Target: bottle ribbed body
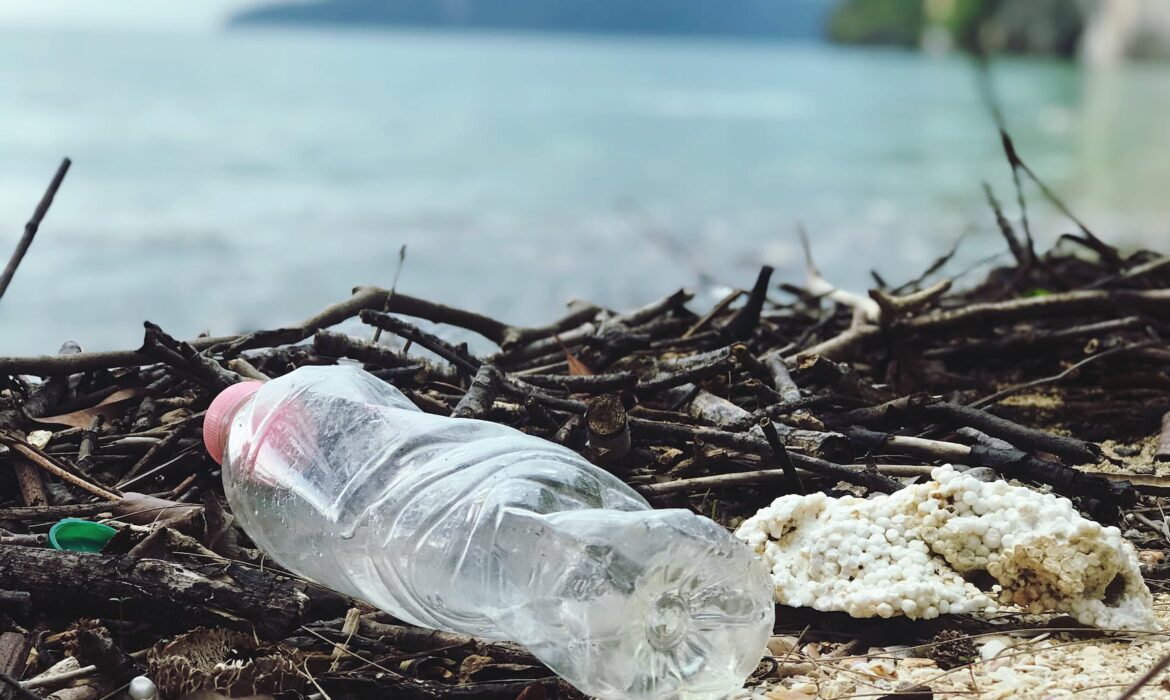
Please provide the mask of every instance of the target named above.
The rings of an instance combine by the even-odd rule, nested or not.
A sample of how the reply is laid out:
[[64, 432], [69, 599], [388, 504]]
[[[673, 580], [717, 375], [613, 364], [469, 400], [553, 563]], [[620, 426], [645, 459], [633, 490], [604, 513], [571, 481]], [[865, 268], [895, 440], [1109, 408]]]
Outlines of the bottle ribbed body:
[[772, 629], [772, 588], [762, 563], [718, 525], [686, 510], [655, 510], [626, 484], [563, 447], [500, 424], [424, 414], [392, 386], [355, 367], [303, 367], [265, 385], [237, 409], [228, 428], [223, 472], [226, 492], [241, 525], [263, 551], [295, 573], [376, 606], [405, 621], [429, 627], [519, 642], [584, 692], [608, 698], [715, 698], [732, 690], [754, 667]]

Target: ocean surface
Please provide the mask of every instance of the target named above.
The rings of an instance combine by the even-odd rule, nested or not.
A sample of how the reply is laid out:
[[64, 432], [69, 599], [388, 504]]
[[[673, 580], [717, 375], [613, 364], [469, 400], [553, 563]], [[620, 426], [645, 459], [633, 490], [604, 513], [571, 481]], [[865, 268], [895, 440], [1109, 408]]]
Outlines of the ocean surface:
[[[138, 347], [146, 318], [179, 336], [231, 333], [292, 322], [348, 296], [353, 285], [391, 285], [403, 244], [407, 250], [398, 290], [523, 323], [552, 321], [572, 297], [620, 308], [643, 304], [685, 285], [699, 294], [694, 307], [708, 306], [729, 287], [750, 286], [761, 263], [777, 267], [776, 282], [804, 279], [796, 227], [808, 229], [818, 265], [831, 281], [862, 291], [874, 269], [892, 283], [911, 278], [967, 231], [954, 272], [1004, 249], [980, 188], [990, 181], [1014, 218], [1018, 214], [996, 133], [979, 100], [972, 69], [962, 58], [804, 44], [454, 34], [237, 30], [214, 34], [135, 35], [0, 31], [0, 262], [6, 259], [62, 155], [75, 163], [24, 264], [0, 305], [0, 355], [54, 353], [65, 339], [92, 350]], [[1014, 59], [997, 62], [994, 74], [1018, 149], [1099, 235], [1121, 246], [1167, 246], [1170, 237], [1170, 65], [1129, 65], [1104, 73], [1055, 62]], [[1034, 230], [1045, 244], [1073, 227], [1033, 195]]]

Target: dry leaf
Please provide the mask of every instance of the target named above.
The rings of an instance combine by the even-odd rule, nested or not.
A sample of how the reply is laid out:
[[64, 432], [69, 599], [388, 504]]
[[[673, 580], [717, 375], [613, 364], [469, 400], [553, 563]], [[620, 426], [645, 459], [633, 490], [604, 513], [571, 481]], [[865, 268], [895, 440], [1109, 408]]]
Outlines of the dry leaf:
[[554, 338], [565, 354], [569, 369], [570, 376], [587, 376], [595, 374], [592, 370], [572, 354], [568, 347], [562, 342], [558, 336], [554, 336]]
[[815, 700], [813, 696], [801, 692], [789, 690], [782, 688], [774, 688], [765, 692], [764, 697], [770, 700]]
[[123, 499], [112, 506], [112, 510], [120, 521], [140, 525], [165, 524], [183, 531], [203, 510], [202, 506], [178, 502], [133, 492], [123, 493]]
[[539, 683], [535, 683], [528, 686], [518, 694], [516, 700], [546, 700], [547, 696], [547, 692], [543, 684]]
[[96, 405], [61, 415], [41, 417], [34, 417], [30, 419], [41, 424], [60, 425], [81, 428], [88, 428], [96, 416], [100, 415], [108, 419], [120, 413], [122, 409], [121, 404], [147, 393], [146, 389], [141, 387], [134, 387], [119, 390], [109, 395]]

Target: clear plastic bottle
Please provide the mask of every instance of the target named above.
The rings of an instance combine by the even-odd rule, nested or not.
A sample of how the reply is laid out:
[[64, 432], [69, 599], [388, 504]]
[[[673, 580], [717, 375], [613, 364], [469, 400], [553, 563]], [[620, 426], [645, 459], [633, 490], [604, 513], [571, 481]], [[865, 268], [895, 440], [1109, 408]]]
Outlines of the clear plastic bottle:
[[584, 692], [602, 698], [719, 698], [737, 689], [759, 662], [773, 624], [773, 588], [763, 564], [720, 525], [684, 509], [655, 510], [627, 485], [566, 448], [500, 424], [424, 414], [395, 388], [355, 366], [304, 367], [264, 384], [252, 382], [233, 386], [218, 396], [206, 416], [204, 438], [211, 455], [222, 462], [225, 491], [240, 525], [265, 552], [294, 573], [360, 599], [415, 625], [522, 643], [546, 665]]

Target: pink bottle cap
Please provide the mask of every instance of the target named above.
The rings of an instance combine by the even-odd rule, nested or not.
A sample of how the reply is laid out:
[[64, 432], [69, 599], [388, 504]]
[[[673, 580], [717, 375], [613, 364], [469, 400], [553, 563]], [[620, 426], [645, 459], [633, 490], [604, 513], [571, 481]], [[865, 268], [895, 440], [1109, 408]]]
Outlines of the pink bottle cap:
[[228, 422], [243, 401], [250, 397], [262, 387], [264, 383], [257, 381], [245, 381], [228, 387], [215, 397], [207, 410], [203, 424], [203, 439], [205, 447], [216, 463], [222, 463], [223, 453], [227, 435]]

